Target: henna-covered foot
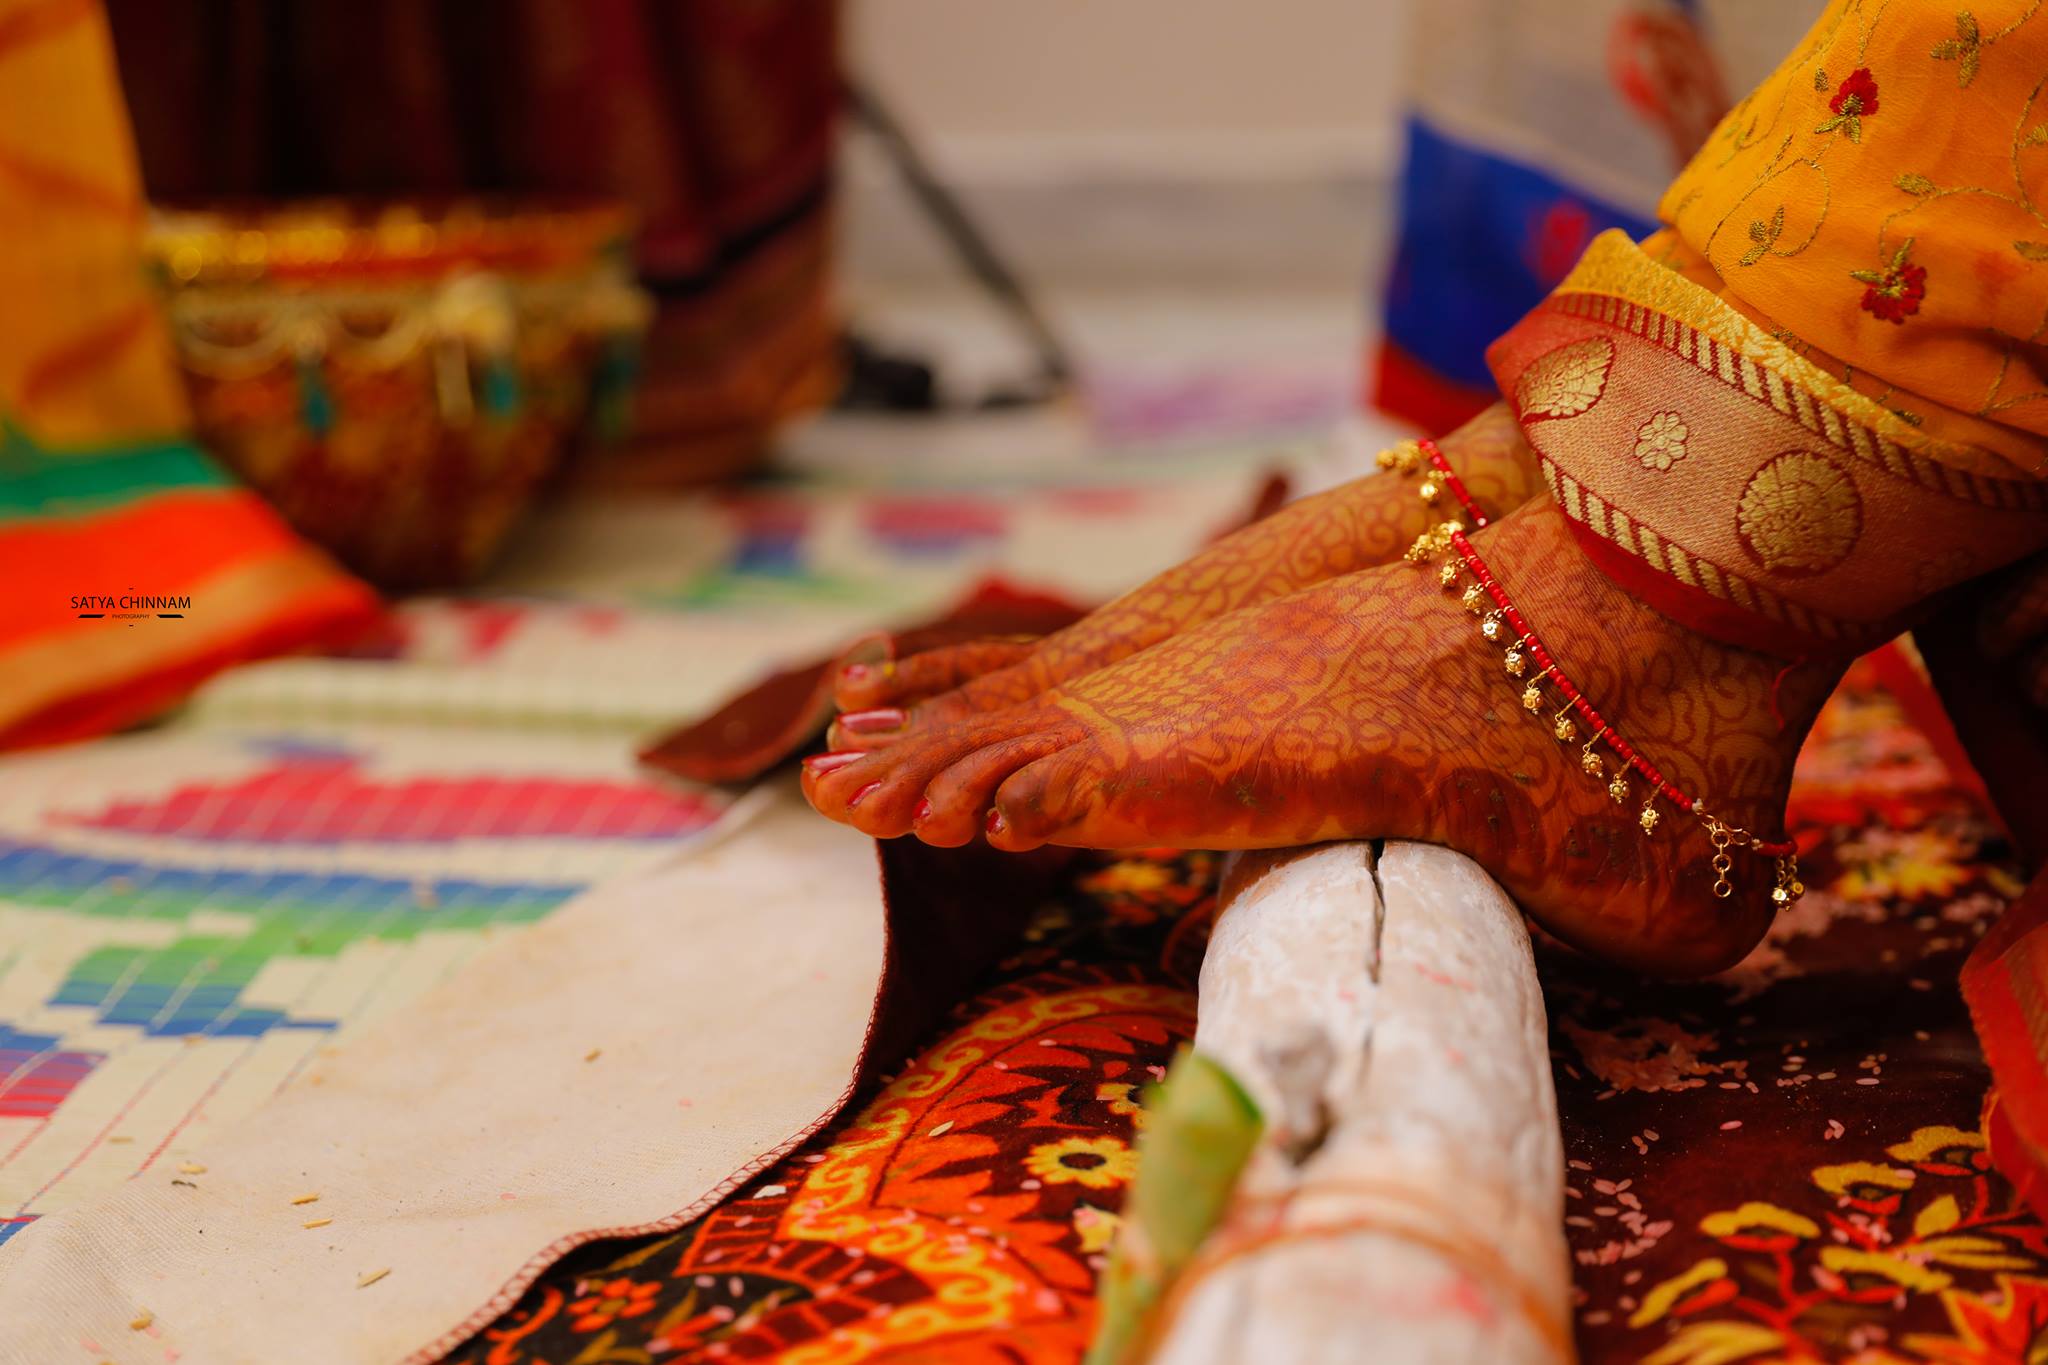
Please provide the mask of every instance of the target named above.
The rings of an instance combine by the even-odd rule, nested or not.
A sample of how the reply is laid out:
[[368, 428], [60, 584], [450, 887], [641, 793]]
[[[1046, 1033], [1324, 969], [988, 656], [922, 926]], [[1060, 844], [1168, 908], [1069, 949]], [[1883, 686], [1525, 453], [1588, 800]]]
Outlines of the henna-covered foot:
[[[1009, 641], [976, 642], [921, 653], [893, 663], [851, 665], [837, 680], [836, 698], [842, 710], [860, 718], [836, 726], [830, 739], [833, 748], [882, 748], [917, 730], [1021, 702], [1245, 605], [1274, 598], [1359, 569], [1396, 560], [1437, 517], [1417, 495], [1420, 478], [1377, 474], [1303, 500], [1235, 533], [1074, 624], [1036, 643]], [[1518, 506], [1537, 490], [1539, 478], [1532, 453], [1505, 405], [1497, 405], [1437, 443], [1481, 508], [1496, 516]]]
[[[1771, 914], [1772, 860], [1738, 853], [1732, 898], [1713, 895], [1712, 849], [1701, 825], [1659, 798], [1655, 829], [1641, 827], [1648, 787], [1632, 776], [1622, 804], [1609, 799], [1613, 752], [1595, 748], [1605, 772], [1588, 775], [1583, 733], [1564, 743], [1553, 736], [1554, 709], [1532, 716], [1520, 703], [1531, 673], [1516, 680], [1432, 567], [1397, 564], [1347, 575], [1216, 619], [1012, 707], [957, 717], [877, 751], [812, 760], [803, 783], [820, 811], [883, 838], [913, 832], [931, 844], [960, 845], [984, 830], [995, 846], [1018, 851], [1047, 843], [1110, 848], [1168, 845], [1219, 848], [1283, 846], [1343, 837], [1404, 837], [1442, 843], [1474, 857], [1555, 934], [1589, 950], [1660, 973], [1703, 973], [1731, 963], [1760, 936]], [[1839, 667], [1785, 662], [1699, 637], [1633, 600], [1584, 560], [1555, 504], [1538, 498], [1472, 540], [1565, 672], [1622, 737], [1725, 822], [1778, 838], [1793, 758]]]

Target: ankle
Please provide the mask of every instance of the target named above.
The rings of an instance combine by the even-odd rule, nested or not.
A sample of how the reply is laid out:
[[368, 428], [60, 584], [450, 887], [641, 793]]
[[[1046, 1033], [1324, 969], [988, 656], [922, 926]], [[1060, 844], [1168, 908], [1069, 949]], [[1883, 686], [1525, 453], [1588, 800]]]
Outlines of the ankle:
[[1543, 491], [1539, 459], [1506, 403], [1496, 403], [1435, 443], [1477, 503], [1497, 520]]
[[[1845, 660], [1787, 660], [1714, 641], [1647, 607], [1607, 577], [1581, 552], [1561, 511], [1547, 498], [1540, 498], [1471, 539], [1561, 672], [1619, 737], [1682, 792], [1732, 822], [1776, 839], [1796, 750], [1843, 668]], [[1675, 814], [1639, 775], [1629, 775], [1630, 801], [1653, 803]], [[1542, 721], [1553, 722], [1561, 691], [1545, 679]], [[1610, 777], [1617, 767], [1607, 743], [1591, 750], [1608, 758], [1602, 770]], [[1580, 721], [1571, 741], [1583, 747], [1593, 737]]]

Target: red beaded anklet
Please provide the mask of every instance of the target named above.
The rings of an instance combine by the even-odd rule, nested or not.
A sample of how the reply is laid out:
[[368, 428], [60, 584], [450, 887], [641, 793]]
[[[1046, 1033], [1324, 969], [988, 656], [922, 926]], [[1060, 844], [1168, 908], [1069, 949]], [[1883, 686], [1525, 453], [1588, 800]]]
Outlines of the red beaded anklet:
[[[1654, 790], [1639, 812], [1638, 823], [1647, 834], [1659, 824], [1656, 795], [1702, 822], [1714, 847], [1715, 895], [1724, 899], [1732, 894], [1730, 847], [1741, 847], [1777, 861], [1772, 900], [1782, 907], [1805, 891], [1798, 877], [1796, 844], [1790, 840], [1768, 841], [1710, 815], [1703, 802], [1682, 792], [1610, 726], [1565, 674], [1466, 537], [1463, 524], [1452, 519], [1421, 535], [1405, 556], [1418, 564], [1437, 554], [1453, 553], [1439, 568], [1439, 582], [1448, 590], [1468, 571], [1476, 581], [1463, 592], [1461, 603], [1476, 615], [1483, 613], [1480, 630], [1486, 641], [1498, 643], [1512, 630], [1502, 664], [1509, 678], [1521, 679], [1528, 671], [1524, 650], [1541, 668], [1525, 686], [1520, 701], [1531, 714], [1549, 709], [1540, 684], [1549, 677], [1566, 701], [1552, 717], [1553, 734], [1562, 743], [1578, 738], [1578, 723], [1567, 714], [1575, 711], [1592, 733], [1581, 751], [1580, 769], [1591, 777], [1606, 776], [1605, 763], [1593, 749], [1604, 742], [1624, 765], [1608, 784], [1609, 797], [1619, 805], [1628, 798], [1627, 770], [1637, 772]], [[1432, 506], [1447, 487], [1478, 529], [1488, 520], [1433, 442], [1422, 440], [1380, 455], [1380, 467], [1412, 473], [1425, 458], [1433, 468], [1418, 492]], [[1488, 613], [1483, 606], [1489, 597], [1496, 606]]]
[[1464, 511], [1468, 524], [1474, 529], [1485, 528], [1490, 520], [1452, 468], [1448, 460], [1434, 441], [1424, 438], [1404, 442], [1379, 454], [1375, 461], [1382, 470], [1396, 470], [1405, 476], [1416, 472], [1426, 462], [1432, 469], [1419, 486], [1418, 493], [1424, 503], [1434, 506], [1439, 502], [1442, 490], [1448, 489]]

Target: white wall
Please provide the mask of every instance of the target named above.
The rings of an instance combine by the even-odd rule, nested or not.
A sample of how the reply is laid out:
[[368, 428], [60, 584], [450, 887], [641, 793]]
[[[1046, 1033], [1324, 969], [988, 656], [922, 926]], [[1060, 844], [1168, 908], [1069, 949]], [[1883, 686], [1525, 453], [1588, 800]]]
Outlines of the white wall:
[[981, 177], [1039, 172], [1047, 161], [1080, 156], [1112, 163], [1133, 158], [1177, 174], [1293, 171], [1303, 164], [1384, 160], [1393, 145], [1406, 0], [853, 0], [847, 12], [849, 62], [946, 161], [977, 160]]
[[[1407, 0], [851, 0], [846, 14], [848, 66], [883, 99], [1004, 248], [1038, 281], [1057, 284], [1289, 283], [1349, 290], [1371, 275], [1382, 231], [1385, 184], [1396, 163]], [[852, 279], [908, 282], [943, 279], [953, 268], [888, 173], [856, 135], [847, 157], [845, 237]]]

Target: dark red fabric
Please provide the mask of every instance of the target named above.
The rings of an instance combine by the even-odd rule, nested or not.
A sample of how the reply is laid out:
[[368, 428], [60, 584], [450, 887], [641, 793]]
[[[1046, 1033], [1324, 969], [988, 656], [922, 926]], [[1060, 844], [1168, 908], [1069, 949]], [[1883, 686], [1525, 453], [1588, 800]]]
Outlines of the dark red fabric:
[[818, 0], [507, 0], [484, 4], [415, 0], [107, 0], [148, 191], [155, 198], [333, 195], [388, 196], [480, 192], [598, 195], [627, 199], [642, 211], [642, 261], [651, 280], [679, 288], [714, 273], [728, 256], [823, 193], [839, 101], [836, 4]]
[[[1821, 641], [1687, 585], [1659, 571], [1573, 520], [1568, 523], [1578, 545], [1593, 565], [1651, 608], [1712, 639], [1789, 660], [1805, 659], [1823, 651], [1839, 655], [1856, 652], [1853, 648]], [[1896, 626], [1874, 629], [1863, 648], [1875, 646], [1898, 632]]]

